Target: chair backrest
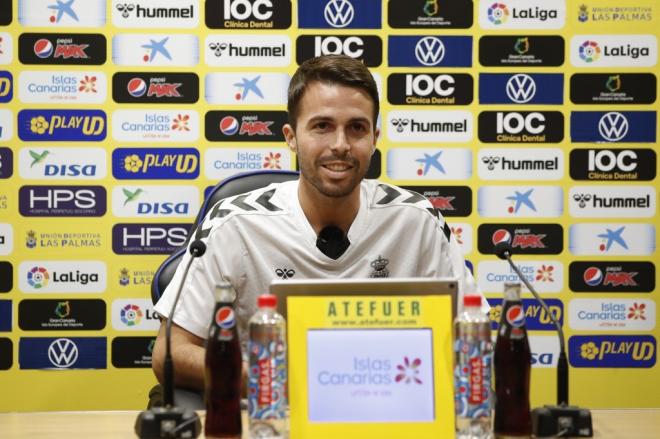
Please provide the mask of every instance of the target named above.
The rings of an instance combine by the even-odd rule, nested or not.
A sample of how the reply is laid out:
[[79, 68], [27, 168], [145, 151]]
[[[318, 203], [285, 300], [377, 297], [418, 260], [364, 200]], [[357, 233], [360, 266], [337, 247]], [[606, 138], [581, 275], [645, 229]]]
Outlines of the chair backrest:
[[264, 187], [272, 183], [277, 183], [297, 179], [299, 174], [294, 171], [263, 170], [253, 172], [238, 174], [221, 181], [208, 193], [192, 226], [184, 245], [168, 257], [159, 267], [151, 283], [151, 297], [154, 304], [158, 301], [171, 280], [187, 248], [188, 244], [196, 229], [203, 221], [210, 208], [222, 199]]

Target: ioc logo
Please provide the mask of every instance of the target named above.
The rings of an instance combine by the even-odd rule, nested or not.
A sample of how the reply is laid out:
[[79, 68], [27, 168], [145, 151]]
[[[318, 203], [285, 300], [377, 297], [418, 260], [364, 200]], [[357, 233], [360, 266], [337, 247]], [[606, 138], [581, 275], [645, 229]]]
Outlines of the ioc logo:
[[507, 113], [498, 112], [496, 122], [497, 128], [497, 133], [500, 134], [505, 132], [513, 134], [518, 134], [524, 130], [529, 133], [534, 134], [540, 134], [545, 128], [545, 117], [542, 113], [534, 112], [524, 115], [515, 112]]
[[627, 172], [632, 171], [637, 167], [637, 155], [634, 151], [628, 150], [621, 150], [616, 152], [611, 150], [589, 150], [588, 155], [588, 170], [593, 171], [597, 170], [605, 172], [611, 171], [616, 168], [621, 171]]
[[245, 20], [251, 17], [253, 17], [258, 20], [267, 20], [271, 18], [273, 14], [272, 9], [273, 5], [271, 0], [254, 0], [251, 2], [248, 0], [224, 0], [224, 19], [228, 19]]
[[363, 42], [361, 38], [354, 36], [347, 37], [343, 41], [339, 37], [333, 36], [324, 37], [318, 36], [314, 38], [315, 56], [335, 54], [343, 54], [355, 58], [360, 57], [363, 53]]
[[424, 74], [420, 75], [414, 75], [408, 74], [406, 77], [406, 95], [409, 96], [414, 95], [423, 96], [427, 96], [433, 93], [443, 97], [452, 95], [455, 89], [454, 85], [455, 81], [452, 76], [444, 74], [433, 78], [432, 76]]

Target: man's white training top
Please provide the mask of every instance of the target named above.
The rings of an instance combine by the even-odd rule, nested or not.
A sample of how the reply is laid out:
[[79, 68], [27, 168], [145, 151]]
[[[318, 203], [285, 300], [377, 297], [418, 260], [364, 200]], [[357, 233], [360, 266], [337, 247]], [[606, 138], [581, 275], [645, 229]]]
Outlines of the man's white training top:
[[[373, 180], [363, 180], [360, 187], [360, 205], [358, 213], [347, 235], [351, 246], [335, 261], [316, 248], [317, 236], [303, 212], [298, 199], [298, 180], [271, 185], [245, 194], [224, 199], [210, 210], [197, 234], [207, 245], [207, 252], [192, 263], [173, 321], [195, 335], [205, 339], [214, 307], [213, 288], [223, 280], [229, 282], [237, 292], [238, 329], [244, 344], [247, 338], [247, 322], [256, 309], [256, 297], [268, 292], [271, 281], [277, 279], [398, 277], [454, 277], [459, 279], [459, 304], [464, 294], [477, 292], [475, 281], [466, 266], [461, 251], [444, 220], [424, 196]], [[161, 315], [167, 317], [190, 255], [187, 251], [173, 278], [154, 309]]]

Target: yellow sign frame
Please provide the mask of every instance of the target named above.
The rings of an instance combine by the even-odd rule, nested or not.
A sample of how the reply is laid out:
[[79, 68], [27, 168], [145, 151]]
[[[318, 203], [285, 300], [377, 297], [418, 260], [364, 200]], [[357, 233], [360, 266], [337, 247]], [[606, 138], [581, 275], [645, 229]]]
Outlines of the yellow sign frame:
[[[452, 301], [450, 295], [428, 295], [424, 296], [359, 296], [287, 297], [288, 331], [290, 439], [302, 439], [306, 438], [327, 439], [340, 437], [344, 439], [374, 437], [385, 439], [399, 439], [405, 437], [421, 439], [455, 438], [452, 336]], [[433, 342], [434, 422], [414, 422], [322, 423], [309, 421], [308, 401], [307, 334], [309, 330], [320, 329], [431, 329]]]

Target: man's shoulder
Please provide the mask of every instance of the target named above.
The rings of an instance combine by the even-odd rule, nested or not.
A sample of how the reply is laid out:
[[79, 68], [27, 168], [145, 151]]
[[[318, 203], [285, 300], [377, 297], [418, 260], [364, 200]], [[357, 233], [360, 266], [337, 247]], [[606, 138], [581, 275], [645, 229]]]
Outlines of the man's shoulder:
[[432, 216], [437, 218], [438, 214], [436, 210], [428, 199], [420, 193], [387, 183], [376, 180], [364, 180], [363, 184], [367, 195], [370, 207], [374, 209], [391, 208], [395, 208], [407, 210], [411, 212], [426, 212]]
[[224, 198], [215, 203], [209, 210], [204, 223], [212, 222], [215, 226], [225, 222], [230, 218], [245, 215], [270, 216], [275, 215], [285, 214], [290, 210], [288, 200], [296, 181], [288, 181], [280, 183], [273, 183], [267, 186], [247, 192]]

